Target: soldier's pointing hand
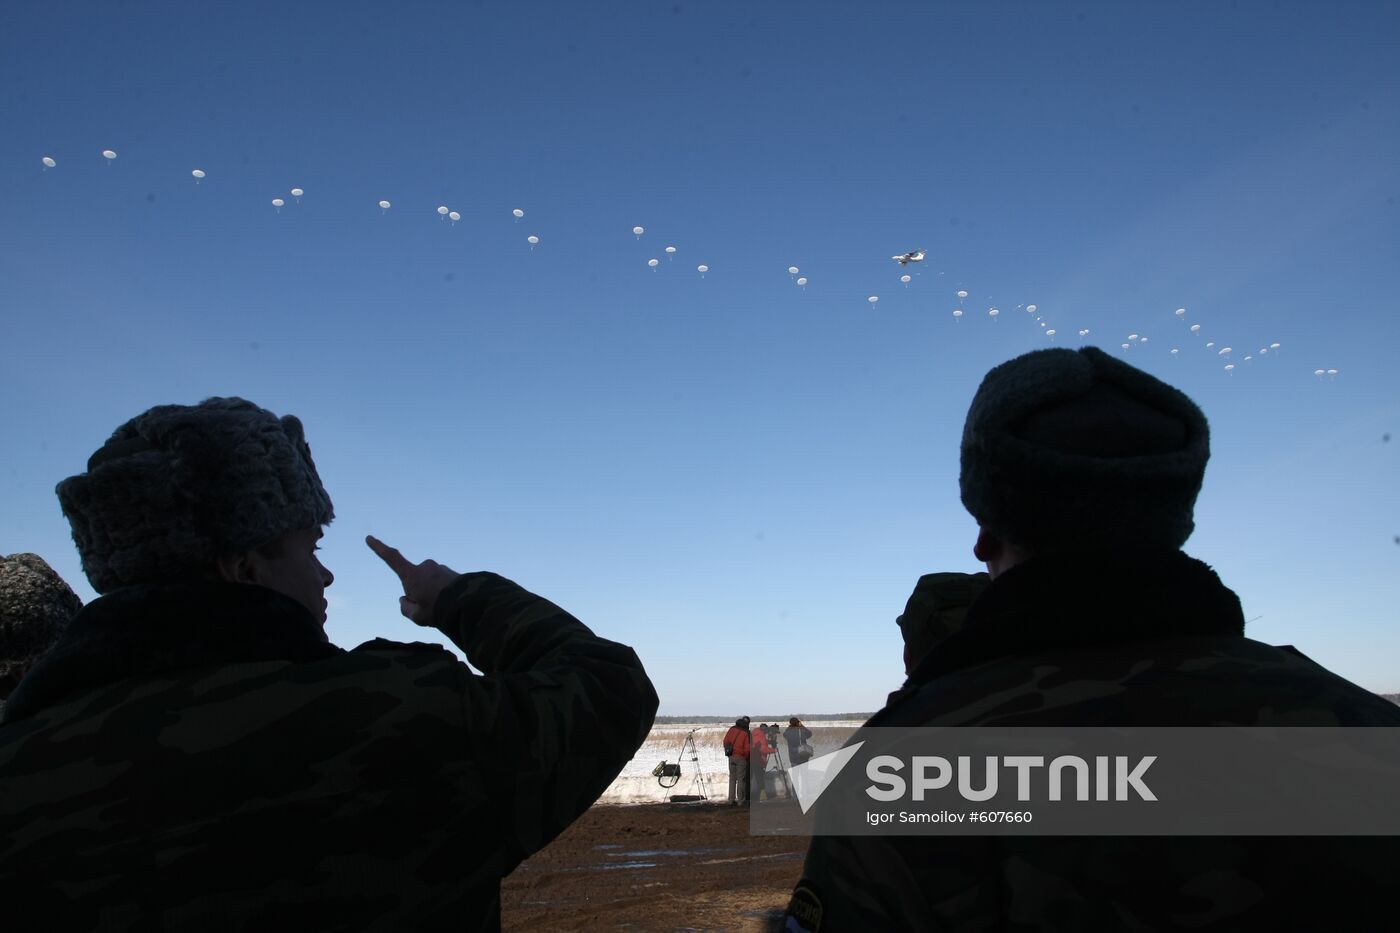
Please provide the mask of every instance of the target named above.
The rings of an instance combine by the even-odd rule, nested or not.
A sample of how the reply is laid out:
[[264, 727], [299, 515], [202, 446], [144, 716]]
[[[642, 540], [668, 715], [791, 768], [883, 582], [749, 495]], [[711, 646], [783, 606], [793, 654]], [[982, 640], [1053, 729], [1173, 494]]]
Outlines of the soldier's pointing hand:
[[405, 595], [399, 598], [400, 608], [403, 615], [419, 625], [430, 626], [433, 607], [439, 594], [461, 575], [432, 559], [416, 564], [409, 561], [395, 548], [389, 546], [372, 536], [366, 536], [366, 543], [398, 576], [403, 586]]

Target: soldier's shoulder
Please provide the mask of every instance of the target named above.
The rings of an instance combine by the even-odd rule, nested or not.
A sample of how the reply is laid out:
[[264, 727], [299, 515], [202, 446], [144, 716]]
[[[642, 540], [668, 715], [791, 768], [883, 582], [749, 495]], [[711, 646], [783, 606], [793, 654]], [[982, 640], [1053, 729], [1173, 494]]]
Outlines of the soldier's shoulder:
[[1326, 725], [1400, 725], [1400, 708], [1342, 678], [1297, 652], [1241, 637], [1199, 636], [1049, 650], [1006, 656], [950, 672], [900, 692], [891, 709], [890, 724], [1071, 724], [1076, 722], [1211, 723]]

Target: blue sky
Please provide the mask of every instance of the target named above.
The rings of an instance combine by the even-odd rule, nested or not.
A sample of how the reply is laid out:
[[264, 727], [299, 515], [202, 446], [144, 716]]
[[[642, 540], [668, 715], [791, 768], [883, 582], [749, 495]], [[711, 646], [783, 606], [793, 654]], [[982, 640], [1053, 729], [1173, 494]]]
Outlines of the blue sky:
[[[1292, 645], [1371, 690], [1400, 691], [1397, 319], [1400, 231], [1400, 11], [1392, 4], [885, 3], [520, 3], [456, 4], [9, 4], [0, 9], [0, 234], [4, 468], [0, 552], [37, 551], [91, 599], [53, 490], [124, 420], [152, 405], [236, 394], [302, 419], [338, 515], [325, 540], [333, 641], [435, 639], [397, 615], [395, 579], [361, 543], [372, 532], [415, 558], [503, 573], [639, 651], [660, 690], [663, 714], [872, 711], [902, 679], [897, 616], [920, 573], [972, 569], [975, 526], [957, 501], [958, 438], [968, 402], [989, 366], [1036, 347], [1099, 344], [1179, 386], [1199, 401], [1213, 425], [1213, 454], [1188, 551], [1212, 564], [1243, 599], [1251, 637]], [[906, 287], [890, 255], [926, 248]], [[434, 213], [442, 203], [463, 215], [455, 226]]]

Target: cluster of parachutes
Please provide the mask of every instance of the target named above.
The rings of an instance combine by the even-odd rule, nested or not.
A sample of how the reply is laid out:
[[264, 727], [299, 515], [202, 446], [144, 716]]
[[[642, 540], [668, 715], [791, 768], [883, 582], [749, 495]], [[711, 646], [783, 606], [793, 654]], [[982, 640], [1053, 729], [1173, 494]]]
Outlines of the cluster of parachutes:
[[[891, 257], [901, 266], [900, 282], [906, 289], [912, 283], [914, 276], [902, 270], [906, 267], [924, 262], [927, 252], [921, 248]], [[1232, 345], [1218, 348], [1215, 340], [1206, 340], [1202, 349], [1223, 360], [1223, 371], [1228, 374], [1235, 371]], [[1040, 312], [1036, 303], [1015, 306], [1032, 316], [1046, 338], [1053, 342], [1058, 332]], [[1119, 347], [1126, 352], [1133, 352], [1149, 345], [1149, 336], [1131, 332]], [[970, 294], [964, 287], [955, 291], [957, 302], [951, 312], [954, 322], [960, 321], [966, 314], [964, 305]], [[462, 213], [445, 204], [435, 207], [438, 217], [454, 225], [462, 219]], [[804, 291], [809, 280], [795, 264], [786, 268], [790, 279], [796, 287]], [[1259, 347], [1256, 355], [1262, 359], [1272, 353], [1277, 355], [1282, 346], [1278, 341]], [[1318, 378], [1335, 378], [1339, 371], [1335, 368], [1318, 368], [1312, 373]], [[58, 167], [58, 161], [49, 154], [39, 159], [45, 172]], [[100, 155], [108, 166], [119, 157], [114, 149], [102, 149]], [[190, 173], [196, 186], [208, 176], [204, 168], [193, 168]], [[1193, 338], [1200, 338], [1202, 331], [1201, 323], [1189, 323], [1185, 331]], [[297, 185], [287, 192], [297, 204], [305, 194], [305, 189]], [[286, 204], [285, 197], [278, 195], [269, 202], [278, 214]], [[524, 238], [532, 251], [542, 241], [537, 234], [531, 233]], [[987, 317], [995, 323], [1001, 314], [1001, 309], [994, 305], [987, 308]], [[675, 245], [666, 245], [663, 252], [668, 261], [673, 260], [679, 251]], [[383, 215], [394, 206], [388, 199], [380, 199], [376, 203]], [[642, 225], [631, 228], [634, 238], [640, 242], [647, 231]], [[661, 265], [660, 259], [654, 256], [646, 260], [646, 266], [656, 272]], [[1173, 315], [1185, 325], [1187, 312], [1185, 308], [1177, 308]], [[524, 209], [516, 208], [510, 212], [517, 223], [526, 216]], [[875, 308], [881, 299], [877, 293], [867, 297], [868, 307]], [[708, 264], [701, 263], [695, 267], [701, 278], [710, 271]], [[1081, 341], [1090, 336], [1089, 328], [1079, 328], [1077, 334]], [[1169, 352], [1173, 358], [1181, 354], [1181, 346], [1172, 346]], [[1248, 364], [1255, 359], [1256, 353], [1243, 356], [1243, 363]]]

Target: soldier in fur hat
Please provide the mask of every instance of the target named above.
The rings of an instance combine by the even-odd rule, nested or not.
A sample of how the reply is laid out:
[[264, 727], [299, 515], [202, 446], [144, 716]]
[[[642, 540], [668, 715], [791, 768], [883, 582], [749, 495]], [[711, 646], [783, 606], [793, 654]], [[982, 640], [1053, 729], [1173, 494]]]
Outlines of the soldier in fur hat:
[[592, 805], [645, 739], [657, 707], [657, 695], [632, 649], [599, 637], [562, 609], [493, 573], [458, 573], [432, 560], [415, 563], [373, 537], [366, 541], [400, 579], [402, 614], [453, 641], [481, 674], [439, 646], [375, 639], [347, 652], [327, 641], [325, 590], [335, 579], [317, 556], [317, 540], [335, 515], [297, 418], [276, 415], [240, 398], [211, 398], [199, 405], [160, 405], [124, 424], [57, 493], [97, 598], [81, 610], [11, 696], [0, 733], [0, 889], [11, 916], [40, 919], [49, 929], [499, 929], [499, 880]]
[[[1210, 451], [1206, 417], [1184, 393], [1093, 347], [1034, 351], [989, 371], [970, 406], [961, 443], [961, 500], [980, 525], [973, 552], [987, 566], [987, 579], [927, 578], [925, 597], [948, 585], [977, 588], [963, 618], [927, 626], [928, 600], [911, 598], [906, 636], [910, 678], [869, 726], [1029, 726], [1400, 725], [1400, 708], [1318, 666], [1291, 647], [1277, 648], [1245, 637], [1240, 601], [1211, 568], [1180, 550], [1194, 528], [1194, 506]], [[816, 836], [786, 918], [788, 931], [978, 929], [1358, 929], [1378, 915], [1400, 845], [1394, 838], [997, 837]]]

